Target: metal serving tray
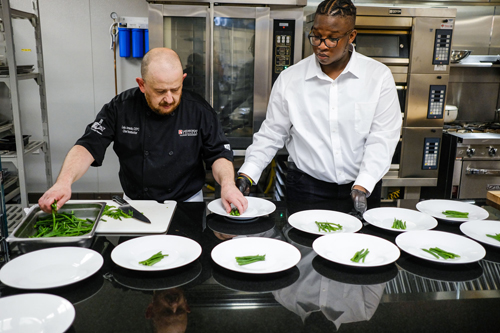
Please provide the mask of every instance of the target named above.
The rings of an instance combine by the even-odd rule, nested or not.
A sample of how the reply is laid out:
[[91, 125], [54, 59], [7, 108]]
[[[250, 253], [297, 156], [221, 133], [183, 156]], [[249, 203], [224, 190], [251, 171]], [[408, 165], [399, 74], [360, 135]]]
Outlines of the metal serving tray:
[[94, 238], [96, 228], [106, 205], [106, 202], [95, 202], [91, 203], [67, 203], [58, 211], [61, 213], [74, 213], [75, 217], [82, 219], [90, 219], [95, 221], [92, 230], [87, 234], [80, 236], [63, 237], [29, 238], [37, 233], [34, 226], [39, 217], [45, 217], [50, 214], [43, 212], [38, 205], [34, 206], [27, 215], [7, 238], [7, 242], [12, 246], [17, 245], [20, 251], [23, 253], [51, 247], [65, 246], [90, 247]]

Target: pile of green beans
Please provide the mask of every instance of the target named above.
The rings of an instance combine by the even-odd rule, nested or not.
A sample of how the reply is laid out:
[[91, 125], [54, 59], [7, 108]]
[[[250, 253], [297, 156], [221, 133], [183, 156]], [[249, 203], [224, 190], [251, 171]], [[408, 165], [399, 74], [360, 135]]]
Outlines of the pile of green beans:
[[233, 208], [230, 213], [231, 216], [240, 216], [240, 213], [238, 209], [237, 208]]
[[447, 210], [442, 212], [446, 217], [453, 218], [468, 218], [469, 213], [467, 212], [462, 212], [450, 210]]
[[500, 241], [500, 234], [490, 235], [491, 234], [486, 234], [486, 236], [490, 237], [498, 241]]
[[391, 228], [398, 229], [406, 230], [406, 221], [402, 222], [404, 221], [395, 218], [394, 221], [394, 222]]
[[[121, 220], [122, 216], [124, 218], [131, 218], [133, 217], [133, 213], [130, 209], [128, 213], [129, 214], [127, 214], [120, 209], [115, 207], [115, 206], [106, 205], [104, 210], [101, 216], [108, 216], [114, 219], [116, 219]], [[101, 217], [101, 221], [107, 222], [106, 220]]]
[[369, 252], [368, 247], [367, 249], [363, 249], [359, 251], [357, 251], [353, 257], [350, 260], [354, 262], [359, 263], [361, 259], [364, 264], [365, 260], [365, 259], [367, 255]]
[[169, 255], [167, 254], [163, 255], [162, 252], [163, 251], [160, 251], [149, 258], [143, 261], [140, 261], [139, 264], [147, 266], [152, 266], [160, 261], [165, 257]]
[[75, 217], [74, 213], [58, 213], [53, 210], [52, 214], [37, 220], [33, 227], [37, 229], [36, 234], [29, 238], [54, 237], [61, 237], [80, 236], [89, 233], [92, 229], [95, 221], [88, 219], [82, 219]]
[[265, 261], [265, 256], [266, 256], [265, 254], [263, 255], [246, 256], [240, 257], [235, 257], [236, 261], [237, 261], [238, 265], [245, 265], [253, 263], [260, 261]]
[[318, 229], [319, 231], [330, 232], [341, 230], [342, 230], [342, 225], [334, 223], [325, 222], [321, 222], [315, 221], [315, 222], [318, 227]]
[[428, 253], [429, 253], [438, 259], [441, 257], [445, 259], [450, 259], [459, 258], [460, 256], [456, 254], [442, 250], [442, 249], [435, 247], [433, 248], [427, 249], [423, 249], [422, 247], [422, 250]]

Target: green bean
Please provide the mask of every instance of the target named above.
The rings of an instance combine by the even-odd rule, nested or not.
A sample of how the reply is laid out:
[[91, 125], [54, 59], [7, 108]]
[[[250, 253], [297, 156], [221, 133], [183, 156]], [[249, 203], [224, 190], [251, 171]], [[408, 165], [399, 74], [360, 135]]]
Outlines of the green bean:
[[406, 221], [402, 222], [404, 221], [394, 218], [394, 220], [393, 224], [391, 228], [398, 229], [406, 230]]
[[485, 235], [489, 237], [490, 237], [498, 241], [500, 241], [500, 233], [498, 234], [493, 235], [487, 234]]
[[149, 258], [143, 261], [141, 261], [138, 263], [147, 266], [152, 266], [160, 261], [165, 257], [169, 255], [167, 254], [163, 255], [162, 252], [163, 251], [160, 251]]
[[236, 261], [237, 261], [238, 265], [245, 265], [253, 263], [260, 261], [265, 261], [265, 256], [266, 256], [265, 254], [263, 255], [246, 256], [240, 257], [235, 257]]
[[355, 254], [350, 260], [354, 262], [359, 263], [359, 262], [361, 259], [364, 264], [366, 256], [369, 252], [368, 247], [366, 250], [364, 249], [361, 250], [356, 252]]
[[342, 225], [334, 223], [325, 222], [321, 222], [315, 221], [315, 222], [318, 227], [318, 231], [330, 232], [335, 231], [342, 230]]
[[468, 218], [469, 213], [467, 212], [462, 212], [450, 210], [447, 210], [442, 212], [446, 217], [457, 218]]
[[428, 249], [421, 249], [424, 251], [431, 254], [438, 259], [441, 257], [445, 259], [450, 259], [459, 258], [460, 256], [456, 254], [449, 252], [446, 251], [436, 247]]
[[233, 208], [230, 213], [231, 216], [240, 216], [240, 213], [238, 209], [237, 208]]

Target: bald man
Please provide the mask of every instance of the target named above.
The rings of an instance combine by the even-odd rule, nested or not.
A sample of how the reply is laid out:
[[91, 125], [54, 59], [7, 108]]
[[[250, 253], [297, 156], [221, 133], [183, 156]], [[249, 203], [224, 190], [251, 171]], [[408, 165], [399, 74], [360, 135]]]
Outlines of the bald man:
[[120, 166], [119, 177], [125, 196], [135, 200], [155, 200], [161, 203], [166, 200], [187, 201], [203, 201], [202, 188], [205, 181], [205, 165], [212, 168], [213, 177], [221, 186], [221, 200], [229, 213], [232, 203], [243, 213], [249, 204], [246, 199], [236, 187], [234, 180], [233, 155], [213, 108], [200, 96], [182, 88], [185, 76], [179, 57], [173, 50], [166, 48], [156, 48], [151, 50], [144, 56], [141, 67], [141, 78], [136, 78], [138, 87], [127, 90], [118, 95], [102, 108], [94, 122], [88, 125], [84, 134], [71, 149], [65, 159], [60, 173], [55, 184], [38, 200], [41, 209], [49, 213], [55, 199], [60, 209], [71, 196], [71, 185], [85, 174], [90, 166], [102, 166], [106, 149], [113, 141], [113, 148], [119, 159]]

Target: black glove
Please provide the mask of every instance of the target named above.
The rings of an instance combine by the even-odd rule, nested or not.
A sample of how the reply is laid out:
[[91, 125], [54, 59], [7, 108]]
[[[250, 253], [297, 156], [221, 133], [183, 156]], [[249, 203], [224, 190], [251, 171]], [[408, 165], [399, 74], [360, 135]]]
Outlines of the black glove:
[[363, 214], [367, 209], [367, 204], [366, 193], [362, 191], [357, 189], [353, 189], [351, 192], [351, 197], [353, 201], [354, 208], [359, 214], [363, 215]]
[[238, 176], [235, 183], [237, 188], [238, 188], [243, 195], [248, 196], [250, 193], [250, 188], [252, 184], [252, 181], [247, 177], [243, 175], [238, 175]]

